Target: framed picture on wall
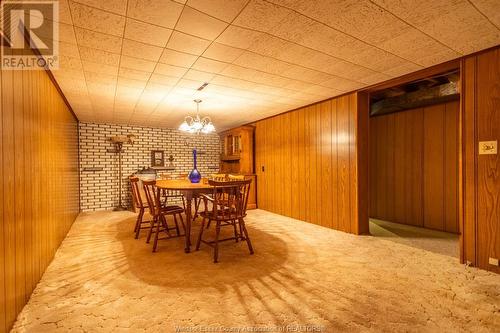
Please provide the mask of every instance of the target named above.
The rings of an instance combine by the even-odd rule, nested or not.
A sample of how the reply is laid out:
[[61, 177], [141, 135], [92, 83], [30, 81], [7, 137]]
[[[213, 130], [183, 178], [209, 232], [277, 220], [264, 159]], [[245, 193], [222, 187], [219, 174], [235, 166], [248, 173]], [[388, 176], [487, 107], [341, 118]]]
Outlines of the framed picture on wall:
[[163, 167], [165, 166], [164, 151], [158, 150], [152, 150], [151, 153], [151, 166], [154, 167]]

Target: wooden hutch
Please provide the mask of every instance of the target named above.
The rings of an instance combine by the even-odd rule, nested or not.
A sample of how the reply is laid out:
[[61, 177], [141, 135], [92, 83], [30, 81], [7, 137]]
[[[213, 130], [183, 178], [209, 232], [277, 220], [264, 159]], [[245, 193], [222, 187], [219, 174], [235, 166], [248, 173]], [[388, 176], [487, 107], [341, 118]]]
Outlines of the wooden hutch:
[[254, 172], [254, 132], [255, 128], [253, 126], [245, 125], [219, 133], [221, 144], [220, 173], [239, 175], [244, 175], [246, 179], [252, 179], [248, 208], [253, 209], [257, 208], [256, 193], [256, 176]]

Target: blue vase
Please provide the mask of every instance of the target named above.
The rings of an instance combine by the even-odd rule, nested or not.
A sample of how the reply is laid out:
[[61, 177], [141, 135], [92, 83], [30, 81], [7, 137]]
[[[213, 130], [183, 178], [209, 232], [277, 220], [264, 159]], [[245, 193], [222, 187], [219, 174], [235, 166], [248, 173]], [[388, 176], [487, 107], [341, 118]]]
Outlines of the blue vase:
[[201, 179], [201, 175], [199, 171], [197, 169], [197, 152], [195, 148], [193, 151], [193, 158], [194, 166], [192, 171], [190, 172], [188, 177], [192, 183], [199, 183]]

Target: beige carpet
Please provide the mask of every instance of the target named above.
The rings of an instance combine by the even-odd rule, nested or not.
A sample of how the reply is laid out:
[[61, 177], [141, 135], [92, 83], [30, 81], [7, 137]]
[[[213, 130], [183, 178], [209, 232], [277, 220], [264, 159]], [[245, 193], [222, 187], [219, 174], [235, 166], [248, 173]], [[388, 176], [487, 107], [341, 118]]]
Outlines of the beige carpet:
[[420, 249], [450, 256], [458, 259], [460, 255], [459, 248], [459, 235], [451, 233], [434, 230], [380, 220], [371, 218], [369, 227], [370, 229], [370, 234], [376, 237], [403, 244]]
[[245, 244], [228, 242], [221, 247], [220, 264], [212, 264], [210, 247], [204, 246], [200, 251], [185, 255], [181, 239], [161, 241], [158, 253], [152, 254], [150, 245], [145, 244], [144, 239], [134, 240], [132, 233], [134, 214], [127, 212], [101, 212], [81, 215], [75, 223], [27, 305], [20, 315], [14, 328], [14, 332], [141, 332], [174, 332], [176, 328], [185, 332], [336, 332], [340, 331], [363, 332], [367, 331], [428, 332], [500, 332], [500, 275], [461, 266], [456, 258], [369, 236], [359, 237], [327, 229], [262, 211], [251, 211], [247, 221], [256, 253], [250, 257]]

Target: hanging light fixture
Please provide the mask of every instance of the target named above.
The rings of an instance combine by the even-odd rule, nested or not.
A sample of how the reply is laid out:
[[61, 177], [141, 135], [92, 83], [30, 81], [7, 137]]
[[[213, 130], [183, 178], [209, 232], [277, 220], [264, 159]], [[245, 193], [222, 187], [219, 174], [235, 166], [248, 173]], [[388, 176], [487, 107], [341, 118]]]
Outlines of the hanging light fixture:
[[190, 116], [186, 116], [184, 122], [179, 126], [179, 130], [184, 132], [200, 134], [201, 133], [207, 134], [215, 131], [215, 128], [211, 121], [211, 119], [207, 116], [200, 119], [199, 112], [199, 104], [203, 101], [199, 99], [194, 100], [197, 106], [197, 111], [195, 117]]

